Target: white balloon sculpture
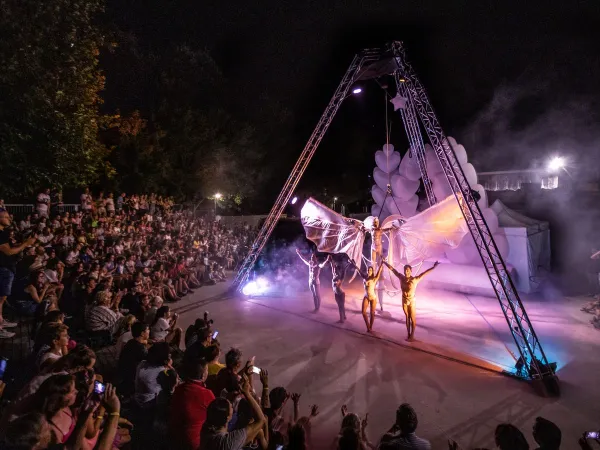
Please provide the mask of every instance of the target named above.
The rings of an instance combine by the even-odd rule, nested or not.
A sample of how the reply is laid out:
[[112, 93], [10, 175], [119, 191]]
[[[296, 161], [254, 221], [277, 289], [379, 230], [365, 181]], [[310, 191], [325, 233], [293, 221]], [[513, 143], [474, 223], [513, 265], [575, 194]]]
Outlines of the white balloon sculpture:
[[[415, 155], [408, 151], [402, 159], [392, 144], [385, 144], [382, 150], [376, 152], [375, 159], [377, 165], [373, 173], [375, 184], [372, 188], [372, 195], [375, 202], [372, 207], [371, 214], [383, 220], [391, 214], [400, 214], [405, 217], [410, 217], [416, 214], [419, 199], [416, 193], [419, 187], [421, 175]], [[472, 189], [478, 192], [481, 198], [478, 202], [501, 255], [506, 258], [509, 250], [508, 243], [503, 230], [498, 228], [498, 219], [496, 213], [488, 207], [486, 192], [482, 185], [478, 184], [477, 174], [473, 165], [469, 163], [467, 153], [464, 147], [456, 142], [453, 137], [447, 137], [448, 141], [452, 147], [461, 166], [467, 180]], [[446, 198], [453, 193], [444, 173], [438, 158], [431, 146], [426, 143], [425, 150], [427, 172], [432, 184], [433, 190], [438, 201]], [[446, 255], [452, 263], [466, 265], [481, 265], [481, 260], [471, 234], [467, 234], [456, 249], [448, 251]], [[386, 196], [387, 184], [391, 185], [392, 194]]]

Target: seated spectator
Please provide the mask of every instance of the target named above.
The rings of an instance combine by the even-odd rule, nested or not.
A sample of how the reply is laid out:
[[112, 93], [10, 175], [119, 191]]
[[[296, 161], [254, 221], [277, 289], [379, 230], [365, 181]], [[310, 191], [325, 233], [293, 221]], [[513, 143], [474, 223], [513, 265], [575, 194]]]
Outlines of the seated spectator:
[[165, 305], [158, 309], [153, 323], [151, 327], [151, 339], [156, 342], [164, 341], [178, 348], [180, 345], [182, 334], [181, 328], [176, 327], [178, 316], [175, 312], [171, 317], [170, 308]]
[[373, 449], [376, 447], [371, 443], [370, 443], [366, 433], [367, 421], [368, 413], [362, 421], [357, 414], [347, 412], [347, 406], [343, 405], [341, 410], [342, 414], [342, 422], [340, 432], [334, 442], [334, 448], [340, 450], [362, 450]]
[[511, 424], [500, 424], [496, 427], [495, 434], [495, 442], [499, 450], [529, 450], [529, 445], [524, 435], [519, 429]]
[[144, 320], [148, 325], [152, 325], [153, 324], [156, 317], [156, 314], [159, 308], [160, 309], [163, 305], [163, 300], [161, 297], [155, 296], [152, 300], [150, 309], [146, 312], [144, 316]]
[[550, 421], [541, 417], [537, 417], [533, 429], [533, 435], [534, 439], [539, 446], [537, 450], [559, 450], [561, 445], [562, 435], [560, 428], [557, 425]]
[[196, 331], [196, 338], [194, 343], [187, 347], [186, 346], [185, 355], [185, 359], [191, 358], [191, 360], [195, 360], [200, 358], [207, 359], [205, 353], [207, 348], [211, 345], [212, 341], [212, 331], [208, 328], [203, 328]]
[[69, 374], [58, 374], [52, 376], [42, 383], [34, 398], [34, 411], [42, 413], [50, 425], [52, 437], [51, 442], [56, 444], [59, 443], [65, 444], [76, 426], [76, 419], [71, 411], [70, 407], [75, 403], [77, 393], [74, 376]]
[[125, 344], [120, 354], [118, 362], [118, 371], [121, 381], [120, 392], [124, 395], [130, 395], [134, 393], [135, 383], [135, 378], [138, 365], [147, 358], [148, 352], [148, 341], [150, 333], [148, 325], [142, 322], [136, 322], [131, 326], [132, 339]]
[[120, 298], [117, 294], [113, 300], [113, 294], [109, 291], [101, 291], [96, 294], [96, 304], [90, 308], [85, 320], [86, 330], [94, 332], [107, 332], [112, 336], [118, 330], [120, 325], [119, 322], [123, 316], [118, 310]]
[[40, 450], [48, 448], [52, 440], [52, 435], [50, 426], [44, 415], [38, 412], [33, 412], [22, 416], [9, 423], [5, 431], [4, 442], [6, 449], [33, 450]]
[[68, 327], [61, 323], [48, 323], [42, 327], [38, 333], [34, 347], [34, 351], [36, 351], [36, 367], [41, 370], [55, 362], [63, 356], [68, 354], [68, 348], [69, 342]]
[[58, 297], [51, 295], [56, 292], [57, 286], [48, 281], [43, 271], [35, 271], [30, 274], [30, 281], [23, 291], [23, 297], [15, 301], [15, 306], [20, 313], [29, 316], [34, 316], [44, 300], [48, 304], [44, 309], [47, 311], [58, 309], [57, 298]]
[[153, 408], [157, 398], [162, 389], [158, 381], [158, 377], [160, 373], [172, 368], [171, 366], [172, 362], [170, 354], [170, 348], [167, 342], [159, 342], [150, 347], [146, 360], [142, 361], [138, 366], [136, 370], [134, 399], [137, 405], [142, 408]]
[[176, 387], [170, 404], [169, 425], [169, 433], [175, 448], [183, 450], [194, 450], [198, 448], [200, 443], [200, 432], [205, 421], [208, 407], [215, 398], [214, 394], [204, 386], [208, 373], [206, 362], [202, 358], [195, 361], [188, 361], [184, 367], [184, 382]]
[[208, 375], [210, 376], [217, 375], [219, 371], [225, 367], [225, 365], [219, 362], [219, 358], [221, 354], [220, 347], [214, 344], [207, 347], [205, 351], [205, 357], [207, 361], [208, 365]]
[[119, 356], [125, 344], [130, 341], [133, 337], [131, 329], [133, 324], [135, 323], [137, 319], [134, 315], [128, 315], [124, 322], [124, 330], [123, 334], [121, 334], [117, 340], [116, 346], [116, 350], [117, 356]]
[[200, 439], [200, 450], [239, 450], [254, 441], [262, 431], [265, 424], [265, 419], [261, 409], [251, 393], [250, 384], [247, 377], [243, 377], [241, 389], [244, 397], [250, 405], [254, 415], [258, 419], [246, 427], [228, 432], [227, 429], [228, 424], [232, 417], [233, 411], [232, 405], [227, 399], [221, 398], [217, 398], [208, 406], [206, 420], [202, 428]]
[[395, 423], [392, 427], [381, 439], [380, 445], [385, 444], [385, 449], [416, 449], [431, 450], [431, 444], [427, 440], [417, 437], [415, 433], [418, 425], [418, 419], [415, 411], [409, 404], [405, 403], [400, 406], [396, 412], [396, 419]]
[[226, 367], [219, 371], [214, 384], [211, 388], [216, 397], [220, 396], [223, 390], [228, 390], [228, 387], [234, 386], [240, 379], [240, 371], [242, 368], [242, 353], [239, 349], [233, 348], [226, 353], [225, 362]]

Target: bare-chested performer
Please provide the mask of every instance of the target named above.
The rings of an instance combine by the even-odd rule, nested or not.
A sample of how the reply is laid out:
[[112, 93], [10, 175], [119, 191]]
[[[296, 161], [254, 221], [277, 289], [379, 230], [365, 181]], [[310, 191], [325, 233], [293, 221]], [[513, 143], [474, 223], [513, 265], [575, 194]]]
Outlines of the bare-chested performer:
[[336, 264], [330, 254], [327, 260], [331, 263], [332, 277], [332, 286], [334, 297], [338, 307], [340, 319], [337, 323], [342, 323], [346, 320], [345, 305], [345, 292], [342, 287], [342, 284], [344, 280], [345, 272], [350, 262], [340, 264]]
[[382, 261], [400, 281], [401, 285], [403, 309], [405, 315], [407, 331], [408, 334], [407, 341], [414, 341], [414, 334], [416, 327], [416, 309], [415, 294], [418, 283], [422, 278], [440, 264], [436, 261], [431, 268], [416, 276], [412, 276], [412, 268], [409, 264], [404, 266], [404, 275], [396, 271], [387, 261]]
[[[383, 248], [382, 241], [383, 231], [380, 226], [379, 218], [375, 217], [373, 221], [373, 226], [371, 232], [371, 265], [374, 267], [381, 265], [383, 258]], [[380, 308], [383, 312], [383, 294], [384, 288], [381, 284], [375, 287], [380, 301]], [[380, 283], [383, 284], [383, 281]]]
[[319, 264], [315, 253], [312, 253], [311, 257], [308, 261], [303, 257], [297, 248], [296, 251], [301, 260], [309, 267], [309, 287], [313, 296], [314, 304], [315, 308], [314, 311], [315, 313], [319, 311], [321, 299], [320, 298], [320, 279], [319, 281], [320, 270], [327, 264], [327, 260], [320, 264]]
[[[375, 316], [375, 312], [377, 301], [377, 296], [375, 291], [375, 287], [381, 275], [383, 267], [382, 263], [375, 274], [374, 270], [372, 266], [368, 267], [366, 275], [359, 270], [352, 260], [352, 263], [360, 275], [363, 279], [365, 294], [362, 304], [362, 314], [367, 328], [367, 332], [371, 333], [372, 331]], [[370, 306], [370, 315], [367, 317], [367, 306]]]

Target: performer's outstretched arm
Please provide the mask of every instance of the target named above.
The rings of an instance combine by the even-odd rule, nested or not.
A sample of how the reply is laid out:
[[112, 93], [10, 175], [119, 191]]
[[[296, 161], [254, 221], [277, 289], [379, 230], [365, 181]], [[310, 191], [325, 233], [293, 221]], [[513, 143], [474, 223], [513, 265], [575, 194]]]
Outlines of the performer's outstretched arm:
[[350, 264], [352, 264], [356, 270], [363, 280], [366, 280], [367, 278], [360, 269], [350, 257]]
[[386, 265], [391, 272], [398, 278], [401, 280], [404, 278], [404, 275], [395, 270], [396, 269], [387, 262], [388, 261], [383, 261], [382, 264]]
[[308, 266], [309, 264], [309, 262], [303, 257], [298, 249], [296, 249], [296, 252], [297, 254], [304, 263]]
[[415, 278], [420, 279], [422, 278], [427, 274], [434, 270], [439, 264], [439, 263], [440, 262], [436, 261], [433, 266], [422, 273]]
[[[322, 263], [318, 266], [322, 269], [327, 263], [327, 262], [331, 260], [331, 255], [328, 255], [327, 259]], [[333, 260], [332, 263], [333, 265]]]

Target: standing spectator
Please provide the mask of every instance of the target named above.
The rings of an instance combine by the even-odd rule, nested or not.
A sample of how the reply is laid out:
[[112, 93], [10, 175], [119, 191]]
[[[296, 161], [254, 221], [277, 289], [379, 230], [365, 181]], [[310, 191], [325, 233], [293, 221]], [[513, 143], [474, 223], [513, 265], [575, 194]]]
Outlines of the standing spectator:
[[10, 214], [4, 209], [0, 209], [0, 338], [11, 338], [15, 334], [4, 329], [14, 327], [18, 324], [4, 320], [3, 313], [3, 306], [8, 296], [11, 295], [12, 285], [16, 271], [16, 263], [18, 258], [18, 254], [25, 248], [34, 244], [36, 240], [35, 236], [30, 237], [24, 242], [20, 244], [14, 243], [10, 237], [10, 232], [8, 228], [11, 224]]
[[40, 218], [41, 217], [49, 217], [51, 199], [50, 196], [50, 189], [46, 189], [39, 193], [36, 200], [36, 210]]
[[536, 450], [559, 450], [561, 444], [562, 434], [557, 425], [550, 421], [541, 417], [537, 417], [533, 429], [533, 435], [534, 439], [539, 446]]
[[[386, 449], [392, 450], [431, 450], [431, 446], [430, 442], [424, 439], [417, 437], [415, 433], [418, 425], [418, 419], [416, 413], [410, 404], [405, 403], [400, 406], [396, 412], [396, 419], [395, 423], [392, 427], [381, 439], [380, 446], [384, 444]], [[506, 449], [502, 448], [502, 450], [508, 450], [508, 446]], [[517, 450], [517, 448], [512, 448], [512, 450]]]
[[109, 215], [115, 213], [115, 205], [113, 196], [112, 192], [108, 194], [108, 197], [105, 201], [106, 210]]
[[182, 450], [197, 450], [200, 444], [200, 433], [207, 416], [207, 408], [215, 398], [213, 393], [204, 386], [208, 373], [207, 364], [202, 358], [195, 361], [188, 361], [184, 368], [185, 381], [176, 388], [171, 400], [169, 419], [169, 433], [173, 442], [175, 442], [175, 448]]
[[84, 193], [80, 196], [81, 202], [81, 208], [83, 212], [91, 212], [92, 208], [92, 197], [90, 194], [89, 188], [85, 188], [85, 189]]

